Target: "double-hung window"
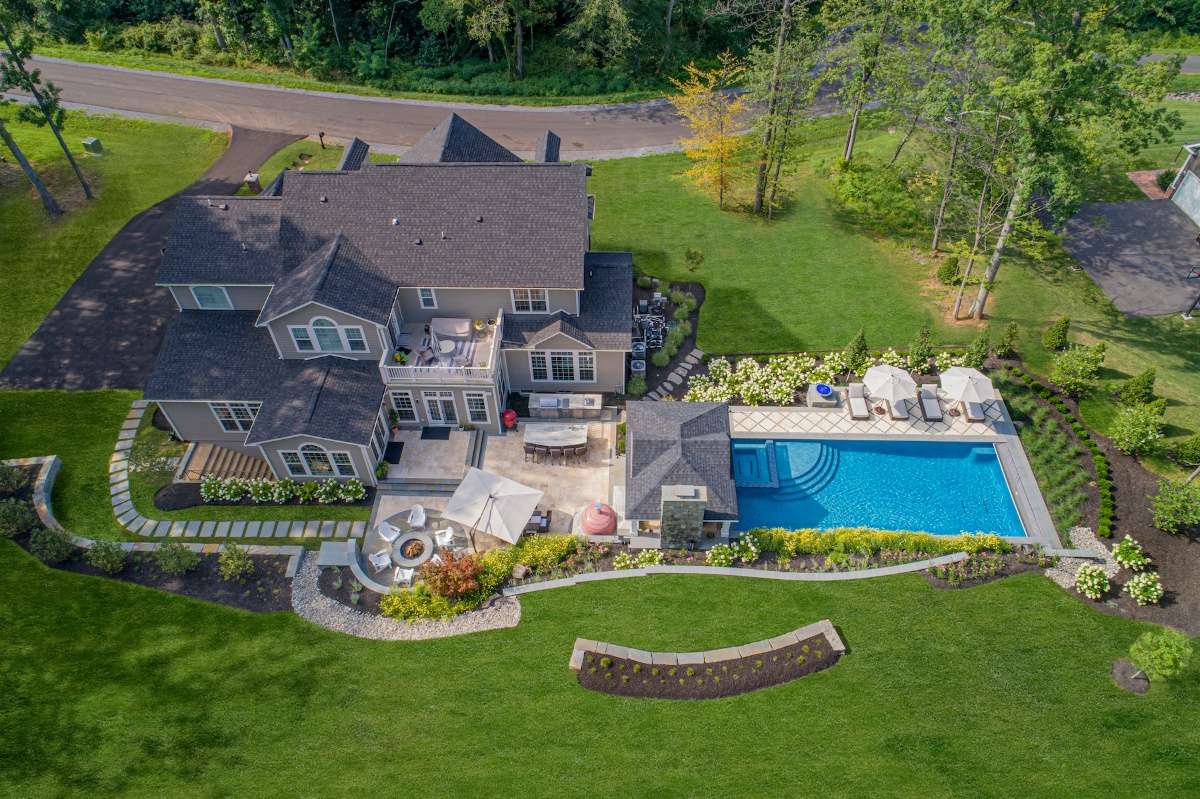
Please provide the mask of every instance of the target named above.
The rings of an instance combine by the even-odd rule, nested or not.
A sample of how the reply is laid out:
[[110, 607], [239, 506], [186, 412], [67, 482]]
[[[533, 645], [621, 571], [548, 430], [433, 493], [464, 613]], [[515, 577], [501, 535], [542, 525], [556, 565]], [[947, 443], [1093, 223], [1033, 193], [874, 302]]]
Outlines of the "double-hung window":
[[469, 421], [473, 423], [479, 423], [486, 424], [490, 422], [490, 418], [485, 393], [465, 392], [464, 395]]
[[546, 289], [511, 289], [513, 307], [514, 313], [544, 313], [548, 311], [548, 298]]
[[418, 291], [420, 305], [422, 309], [438, 309], [437, 300], [435, 290], [431, 288], [419, 288]]
[[282, 451], [281, 456], [290, 476], [306, 476], [307, 474], [304, 464], [298, 452], [294, 451]]
[[537, 351], [531, 351], [530, 356], [531, 377], [534, 381], [547, 381], [549, 378], [546, 353]]
[[570, 352], [550, 352], [551, 374], [552, 381], [575, 382], [575, 364], [574, 353]]
[[297, 325], [289, 326], [289, 331], [298, 352], [311, 352], [318, 351], [324, 353], [353, 352], [365, 352], [369, 350], [362, 326], [342, 326], [325, 317], [318, 317], [313, 319], [309, 325]]
[[590, 352], [581, 351], [577, 353], [577, 380], [580, 382], [595, 382], [595, 372], [594, 353]]
[[403, 391], [390, 391], [393, 406], [399, 421], [408, 422], [415, 422], [418, 420], [413, 399], [411, 392]]
[[210, 409], [220, 424], [223, 430], [227, 432], [248, 432], [251, 428], [255, 418], [262, 403], [233, 402], [214, 402], [209, 404]]
[[231, 310], [233, 306], [225, 286], [206, 286], [198, 285], [191, 287], [191, 291], [198, 308], [206, 310]]

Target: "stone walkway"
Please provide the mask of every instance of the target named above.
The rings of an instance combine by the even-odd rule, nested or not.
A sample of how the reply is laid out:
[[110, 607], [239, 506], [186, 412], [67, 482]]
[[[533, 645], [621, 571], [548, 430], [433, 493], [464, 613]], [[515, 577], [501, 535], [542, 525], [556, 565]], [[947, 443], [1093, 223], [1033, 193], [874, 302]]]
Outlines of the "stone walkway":
[[156, 520], [142, 516], [132, 502], [129, 484], [129, 455], [138, 429], [150, 403], [144, 400], [136, 400], [122, 425], [109, 466], [110, 499], [115, 517], [120, 525], [132, 534], [148, 537], [157, 537], [213, 539], [315, 538], [330, 539], [363, 538], [367, 522], [322, 520], [294, 521], [242, 521]]
[[1011, 434], [1013, 429], [1002, 401], [985, 403], [986, 422], [971, 423], [962, 415], [952, 417], [946, 414], [942, 422], [928, 422], [914, 414], [907, 420], [893, 421], [888, 414], [873, 415], [868, 420], [853, 420], [845, 407], [819, 408], [784, 406], [734, 406], [730, 408], [730, 427], [733, 438], [784, 437], [817, 436], [821, 437], [910, 436], [932, 437], [939, 436], [968, 436], [991, 437]]
[[646, 399], [653, 400], [659, 400], [668, 395], [672, 395], [674, 391], [680, 387], [687, 378], [692, 369], [699, 365], [705, 353], [698, 348], [694, 348], [683, 360], [664, 380], [660, 385], [646, 395]]

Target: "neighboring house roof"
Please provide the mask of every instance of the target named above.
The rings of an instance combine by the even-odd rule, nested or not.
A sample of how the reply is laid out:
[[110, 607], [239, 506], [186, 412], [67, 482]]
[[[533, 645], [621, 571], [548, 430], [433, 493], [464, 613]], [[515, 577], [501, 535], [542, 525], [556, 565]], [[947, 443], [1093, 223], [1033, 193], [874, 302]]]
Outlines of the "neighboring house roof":
[[146, 399], [162, 401], [255, 401], [263, 403], [249, 437], [248, 444], [294, 435], [305, 435], [365, 445], [369, 440], [383, 392], [383, 383], [376, 363], [329, 356], [305, 360], [280, 360], [267, 330], [254, 327], [255, 312], [185, 310], [169, 325], [154, 368], [143, 389]]
[[489, 163], [505, 162], [520, 163], [521, 159], [454, 112], [450, 113], [440, 124], [420, 138], [400, 159], [405, 163], [449, 163], [456, 162]]
[[173, 222], [159, 267], [158, 282], [162, 284], [272, 284], [279, 271], [278, 235], [282, 210], [282, 200], [271, 197], [185, 197], [177, 199]]
[[340, 171], [352, 171], [359, 170], [367, 162], [370, 145], [357, 137], [353, 137], [344, 149], [342, 157], [337, 168]]
[[534, 161], [547, 163], [559, 161], [561, 140], [553, 131], [547, 130], [539, 140], [535, 149], [535, 154]]
[[632, 343], [633, 279], [632, 254], [625, 252], [588, 252], [586, 256], [584, 289], [580, 296], [580, 314], [572, 315], [563, 312], [547, 315], [510, 314], [505, 316], [502, 346], [509, 348], [535, 348], [542, 342], [559, 333], [569, 336], [594, 349], [629, 351]]
[[275, 284], [259, 316], [259, 324], [264, 324], [301, 306], [314, 302], [354, 315], [381, 325], [386, 324], [394, 301], [396, 286], [377, 264], [368, 259], [338, 231], [329, 242], [312, 253], [300, 267], [281, 276]]
[[731, 445], [727, 404], [721, 403], [662, 402], [639, 401], [626, 404], [626, 518], [651, 521], [661, 517], [661, 486], [666, 485], [701, 485], [707, 488], [706, 519], [736, 519], [738, 515], [737, 499], [731, 468]]

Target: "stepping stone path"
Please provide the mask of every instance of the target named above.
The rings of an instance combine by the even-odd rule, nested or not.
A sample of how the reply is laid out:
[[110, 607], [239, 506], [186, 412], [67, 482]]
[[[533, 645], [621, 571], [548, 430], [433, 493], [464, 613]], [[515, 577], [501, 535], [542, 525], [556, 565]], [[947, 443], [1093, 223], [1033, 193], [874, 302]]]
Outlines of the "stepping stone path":
[[652, 401], [657, 401], [673, 394], [674, 390], [685, 383], [692, 369], [699, 365], [704, 355], [703, 351], [695, 347], [672, 372], [667, 375], [662, 384], [646, 394], [645, 398]]

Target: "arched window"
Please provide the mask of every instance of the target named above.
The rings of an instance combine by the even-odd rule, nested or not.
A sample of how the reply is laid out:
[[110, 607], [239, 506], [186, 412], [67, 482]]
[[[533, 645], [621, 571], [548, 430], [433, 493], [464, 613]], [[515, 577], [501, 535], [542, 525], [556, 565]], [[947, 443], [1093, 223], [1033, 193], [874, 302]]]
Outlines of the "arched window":
[[310, 444], [301, 447], [300, 451], [306, 467], [309, 473], [314, 476], [331, 476], [333, 472], [332, 462], [324, 449], [316, 445]]
[[351, 454], [345, 451], [328, 451], [322, 446], [310, 443], [302, 445], [298, 450], [281, 450], [279, 454], [290, 476], [301, 477], [309, 476], [319, 478], [336, 477], [358, 477]]
[[368, 350], [362, 326], [340, 326], [328, 317], [314, 317], [308, 325], [290, 325], [289, 330], [297, 350], [301, 352], [311, 352], [315, 351], [325, 353], [352, 352], [368, 352]]

